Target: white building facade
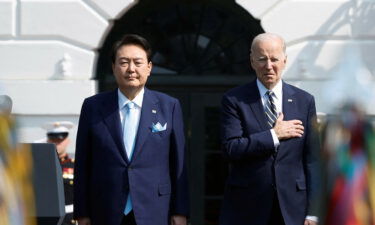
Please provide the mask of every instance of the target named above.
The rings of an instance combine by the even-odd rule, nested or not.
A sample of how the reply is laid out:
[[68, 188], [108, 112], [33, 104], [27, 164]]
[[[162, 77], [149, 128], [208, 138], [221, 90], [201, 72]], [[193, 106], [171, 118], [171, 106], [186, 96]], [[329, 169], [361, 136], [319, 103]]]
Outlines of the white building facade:
[[[45, 131], [40, 127], [47, 121], [68, 120], [77, 124], [83, 99], [98, 92], [95, 70], [99, 49], [103, 43], [115, 20], [119, 18], [135, 5], [138, 1], [124, 0], [0, 0], [0, 94], [8, 94], [13, 100], [13, 113], [17, 118], [19, 126], [19, 137], [22, 142], [31, 142], [45, 136]], [[265, 31], [279, 34], [285, 38], [288, 46], [288, 64], [283, 79], [312, 93], [316, 97], [317, 111], [332, 114], [343, 99], [353, 99], [369, 102], [365, 107], [369, 114], [375, 114], [375, 22], [375, 0], [264, 0], [260, 1], [248, 0], [237, 0], [236, 2], [261, 22], [261, 26]], [[76, 127], [71, 132], [72, 142], [75, 143]], [[74, 144], [68, 150], [74, 153]]]

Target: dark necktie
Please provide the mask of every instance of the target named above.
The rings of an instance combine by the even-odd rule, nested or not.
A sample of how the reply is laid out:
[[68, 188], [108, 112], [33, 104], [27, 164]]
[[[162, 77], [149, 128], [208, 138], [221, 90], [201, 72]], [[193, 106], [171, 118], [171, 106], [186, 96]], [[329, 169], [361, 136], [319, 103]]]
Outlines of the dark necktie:
[[264, 105], [266, 118], [267, 119], [267, 123], [271, 129], [274, 125], [277, 118], [276, 108], [274, 103], [273, 96], [272, 98], [273, 92], [271, 91], [267, 91], [266, 94], [266, 101]]

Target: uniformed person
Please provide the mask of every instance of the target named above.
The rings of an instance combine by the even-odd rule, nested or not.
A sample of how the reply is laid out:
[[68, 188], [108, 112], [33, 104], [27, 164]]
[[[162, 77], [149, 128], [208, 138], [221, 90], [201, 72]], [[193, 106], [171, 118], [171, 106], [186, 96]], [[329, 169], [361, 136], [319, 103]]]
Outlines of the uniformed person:
[[73, 187], [74, 165], [74, 159], [70, 158], [67, 152], [67, 147], [71, 141], [68, 137], [69, 131], [74, 125], [73, 123], [66, 121], [59, 122], [51, 122], [44, 124], [43, 128], [47, 130], [47, 143], [55, 143], [57, 151], [59, 160], [62, 168], [63, 180], [64, 184], [65, 206], [66, 215], [62, 224], [63, 225], [67, 225], [76, 224], [73, 218]]

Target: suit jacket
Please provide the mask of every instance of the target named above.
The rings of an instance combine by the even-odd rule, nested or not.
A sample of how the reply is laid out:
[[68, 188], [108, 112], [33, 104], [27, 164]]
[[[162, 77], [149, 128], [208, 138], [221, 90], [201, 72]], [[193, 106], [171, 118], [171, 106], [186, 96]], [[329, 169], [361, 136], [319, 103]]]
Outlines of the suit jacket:
[[275, 194], [277, 194], [282, 214], [286, 225], [302, 225], [306, 215], [315, 215], [312, 210], [312, 202], [316, 192], [318, 177], [317, 145], [311, 141], [316, 137], [313, 126], [316, 116], [315, 102], [313, 96], [302, 90], [287, 84], [283, 82], [283, 90], [282, 108], [284, 120], [301, 119], [305, 129], [303, 137], [281, 141], [276, 154], [273, 139], [267, 123], [261, 99], [256, 82], [256, 80], [248, 84], [232, 89], [223, 96], [222, 103], [222, 119], [221, 123], [222, 139], [222, 146], [225, 154], [230, 161], [231, 169], [227, 182], [220, 221], [221, 225], [267, 225], [269, 220]]
[[[128, 159], [125, 150], [119, 113], [117, 90], [100, 94], [85, 99], [82, 108], [79, 123], [76, 146], [76, 157], [74, 183], [74, 218], [89, 217], [93, 225], [119, 225], [122, 219], [128, 193], [131, 197], [134, 215], [138, 225], [167, 225], [170, 216], [174, 214], [188, 215], [188, 201], [187, 178], [185, 164], [185, 145], [181, 107], [177, 99], [158, 92], [152, 91], [145, 88], [144, 96], [139, 126], [132, 158]], [[159, 122], [163, 125], [167, 124], [166, 130], [152, 133], [152, 126]]]

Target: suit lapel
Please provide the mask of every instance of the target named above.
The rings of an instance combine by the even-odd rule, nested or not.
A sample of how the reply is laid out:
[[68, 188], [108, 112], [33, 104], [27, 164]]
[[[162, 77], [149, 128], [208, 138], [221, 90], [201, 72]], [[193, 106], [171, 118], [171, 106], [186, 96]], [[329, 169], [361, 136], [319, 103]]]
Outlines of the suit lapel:
[[125, 153], [125, 148], [123, 143], [122, 134], [121, 123], [119, 114], [118, 99], [117, 88], [116, 90], [110, 93], [109, 92], [109, 97], [104, 99], [102, 102], [102, 106], [100, 109], [102, 113], [105, 123], [111, 135], [119, 150], [121, 155], [126, 162], [128, 163], [128, 161], [127, 157]]
[[[282, 101], [282, 109], [284, 116], [284, 120], [289, 120], [298, 119], [297, 115], [298, 111], [296, 107], [296, 100], [293, 89], [287, 84], [284, 81], [282, 90], [283, 94]], [[284, 141], [280, 142], [279, 150], [277, 156], [277, 160], [280, 160], [283, 156], [283, 155], [287, 153], [288, 149], [286, 146], [288, 142]]]
[[284, 116], [284, 120], [288, 120], [297, 119], [297, 114], [296, 116], [297, 111], [296, 106], [296, 100], [294, 94], [294, 92], [289, 85], [284, 82], [283, 83], [283, 90], [282, 108]]
[[142, 105], [140, 120], [138, 129], [137, 134], [132, 160], [138, 156], [142, 148], [142, 146], [151, 132], [152, 123], [157, 120], [156, 119], [156, 115], [157, 114], [153, 113], [153, 110], [157, 109], [157, 103], [158, 101], [156, 97], [149, 90], [145, 88], [144, 97]]
[[250, 107], [254, 114], [262, 130], [266, 130], [269, 129], [266, 119], [262, 102], [257, 85], [256, 84], [256, 79], [254, 82], [250, 83], [249, 89], [249, 93], [247, 95], [249, 99], [249, 103]]

